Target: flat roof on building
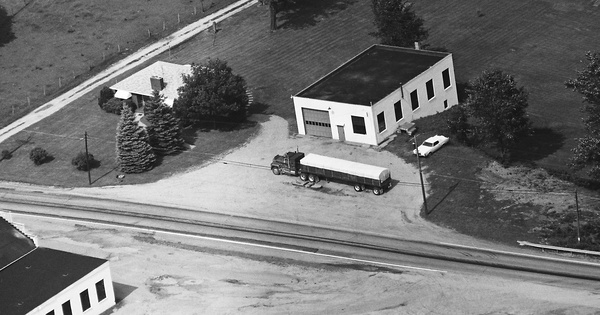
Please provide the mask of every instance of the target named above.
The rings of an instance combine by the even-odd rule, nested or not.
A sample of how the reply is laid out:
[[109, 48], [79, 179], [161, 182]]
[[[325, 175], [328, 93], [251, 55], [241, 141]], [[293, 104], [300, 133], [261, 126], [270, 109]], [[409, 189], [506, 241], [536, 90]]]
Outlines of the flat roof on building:
[[450, 53], [421, 50], [381, 45], [373, 45], [319, 80], [300, 92], [296, 96], [300, 97], [353, 104], [371, 106], [423, 72], [450, 54]]
[[39, 247], [7, 267], [0, 272], [0, 302], [2, 314], [26, 314], [79, 280], [108, 261], [107, 260]]
[[0, 216], [0, 271], [18, 259], [36, 248], [36, 246], [32, 239], [29, 238], [5, 219]]

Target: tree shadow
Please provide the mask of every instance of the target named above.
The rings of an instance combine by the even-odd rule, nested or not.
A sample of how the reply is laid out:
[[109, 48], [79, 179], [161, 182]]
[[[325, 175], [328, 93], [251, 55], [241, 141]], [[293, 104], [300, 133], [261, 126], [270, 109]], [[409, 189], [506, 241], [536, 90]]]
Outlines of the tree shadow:
[[9, 15], [7, 11], [4, 7], [0, 5], [0, 47], [1, 47], [8, 43], [16, 38], [12, 29], [13, 17]]
[[515, 146], [510, 151], [510, 158], [512, 162], [533, 162], [544, 158], [558, 151], [563, 146], [566, 139], [564, 135], [555, 131], [550, 128], [545, 127], [543, 128], [534, 128], [531, 135], [522, 139], [523, 140], [517, 142]]
[[349, 6], [357, 2], [359, 0], [300, 0], [298, 1], [285, 1], [278, 13], [278, 28], [289, 29], [303, 29], [311, 26], [315, 26], [318, 22], [326, 18], [334, 15], [344, 10]]
[[457, 82], [456, 84], [458, 100], [459, 103], [463, 103], [467, 100], [468, 96], [467, 91], [466, 91], [469, 86], [469, 83], [467, 82]]

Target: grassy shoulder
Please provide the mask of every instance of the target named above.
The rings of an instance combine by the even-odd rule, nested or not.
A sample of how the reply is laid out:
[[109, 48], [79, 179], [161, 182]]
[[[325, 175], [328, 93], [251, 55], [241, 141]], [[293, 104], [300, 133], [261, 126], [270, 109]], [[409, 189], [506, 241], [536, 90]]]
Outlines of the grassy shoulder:
[[[596, 225], [598, 215], [595, 210], [599, 200], [595, 191], [576, 186], [570, 182], [561, 180], [551, 175], [545, 170], [537, 167], [531, 162], [525, 165], [519, 160], [522, 154], [508, 166], [501, 165], [484, 153], [474, 148], [468, 147], [454, 141], [446, 129], [446, 112], [417, 120], [418, 133], [417, 138], [418, 143], [435, 134], [450, 136], [450, 143], [429, 157], [421, 159], [421, 165], [428, 184], [426, 188], [428, 192], [427, 207], [422, 209], [422, 216], [435, 223], [455, 230], [461, 233], [514, 246], [518, 240], [562, 246], [592, 249], [598, 249]], [[412, 153], [413, 139], [402, 133], [384, 148], [417, 166], [416, 158]], [[585, 245], [577, 243], [576, 218], [579, 207], [581, 231]], [[576, 189], [580, 192], [576, 201], [574, 193]], [[523, 143], [531, 140], [523, 138]]]

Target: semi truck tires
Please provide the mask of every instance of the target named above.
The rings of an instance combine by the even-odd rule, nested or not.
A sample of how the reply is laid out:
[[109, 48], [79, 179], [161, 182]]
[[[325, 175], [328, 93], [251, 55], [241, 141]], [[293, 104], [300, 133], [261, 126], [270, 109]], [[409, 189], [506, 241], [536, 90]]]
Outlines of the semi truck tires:
[[376, 195], [381, 195], [383, 193], [383, 189], [379, 188], [373, 188], [373, 193]]
[[301, 173], [300, 175], [300, 179], [304, 181], [307, 181], [308, 179], [308, 175], [305, 173]]
[[354, 190], [357, 192], [360, 192], [364, 190], [364, 187], [363, 186], [359, 184], [355, 184], [354, 186]]
[[320, 181], [318, 180], [320, 180], [318, 176], [313, 174], [309, 174], [308, 179], [311, 182], [316, 183]]
[[280, 175], [281, 173], [280, 169], [276, 167], [274, 167], [271, 169], [274, 175]]

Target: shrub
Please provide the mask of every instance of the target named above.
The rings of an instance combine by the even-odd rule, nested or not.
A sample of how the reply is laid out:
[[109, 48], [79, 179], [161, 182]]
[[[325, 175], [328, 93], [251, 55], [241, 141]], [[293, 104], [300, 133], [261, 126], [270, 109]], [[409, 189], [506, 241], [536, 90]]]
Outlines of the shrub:
[[88, 153], [86, 160], [86, 153], [82, 152], [80, 152], [72, 159], [71, 164], [77, 168], [77, 170], [83, 171], [87, 171], [92, 168], [93, 168], [96, 163], [96, 159], [95, 161], [93, 154]]
[[7, 160], [11, 158], [12, 156], [11, 152], [7, 150], [2, 150], [1, 154], [1, 158]]
[[36, 165], [40, 165], [47, 161], [51, 156], [50, 155], [45, 149], [38, 147], [36, 147], [30, 151], [30, 158], [34, 163]]
[[114, 97], [114, 93], [115, 94], [113, 90], [106, 86], [104, 86], [100, 92], [100, 95], [98, 99], [98, 104], [100, 107], [100, 108], [104, 109], [104, 104]]
[[131, 108], [132, 111], [135, 111], [136, 107], [135, 103], [132, 101], [128, 99], [129, 100], [124, 100], [116, 98], [110, 98], [102, 107], [103, 110], [109, 113], [120, 115], [124, 104]]

